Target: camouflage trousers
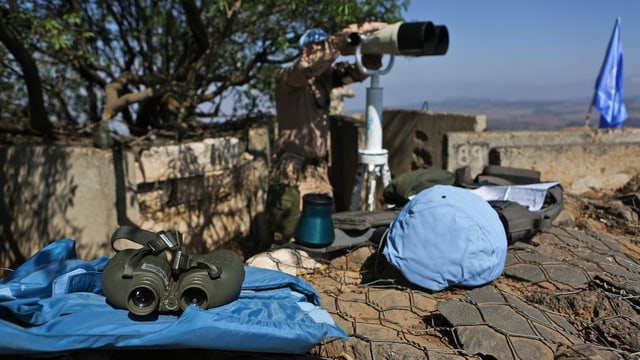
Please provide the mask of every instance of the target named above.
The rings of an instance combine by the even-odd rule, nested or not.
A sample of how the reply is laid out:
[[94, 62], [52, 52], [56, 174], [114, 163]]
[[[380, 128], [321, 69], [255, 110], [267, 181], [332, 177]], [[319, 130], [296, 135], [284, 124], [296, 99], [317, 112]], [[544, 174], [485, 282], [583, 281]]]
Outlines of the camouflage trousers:
[[271, 174], [272, 183], [281, 184], [285, 184], [298, 187], [300, 194], [300, 210], [302, 207], [302, 197], [307, 194], [312, 193], [318, 193], [333, 196], [333, 189], [330, 183], [328, 175], [328, 164], [326, 160], [313, 161], [309, 161], [299, 156], [293, 154], [285, 153], [276, 161]]
[[333, 197], [333, 189], [328, 178], [328, 164], [325, 160], [317, 161], [310, 161], [294, 154], [285, 153], [277, 159], [270, 174], [271, 180], [268, 193], [265, 212], [271, 232], [276, 234], [276, 240], [286, 240], [291, 237], [297, 224], [302, 208], [304, 195], [312, 193], [326, 194]]

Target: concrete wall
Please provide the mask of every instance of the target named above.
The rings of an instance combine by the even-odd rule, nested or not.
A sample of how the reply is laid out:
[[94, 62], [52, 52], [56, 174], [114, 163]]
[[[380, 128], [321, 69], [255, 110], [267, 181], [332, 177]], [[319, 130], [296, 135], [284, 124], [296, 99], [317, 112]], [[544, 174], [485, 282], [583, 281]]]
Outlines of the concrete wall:
[[[209, 139], [199, 142], [140, 147], [122, 151], [102, 150], [91, 147], [37, 146], [0, 146], [0, 266], [11, 267], [19, 264], [52, 240], [66, 238], [76, 239], [79, 256], [88, 259], [111, 254], [109, 239], [114, 230], [121, 224], [134, 224], [153, 231], [176, 229], [182, 231], [191, 251], [207, 251], [231, 244], [241, 244], [247, 252], [269, 245], [263, 217], [273, 139], [273, 127], [263, 125], [249, 127], [246, 133], [231, 137]], [[466, 165], [473, 169], [474, 175], [490, 164], [527, 168], [540, 171], [543, 180], [560, 181], [568, 192], [581, 193], [591, 188], [612, 189], [619, 187], [640, 171], [640, 129], [543, 131], [485, 131], [485, 116], [464, 115], [384, 109], [384, 132], [383, 147], [389, 151], [389, 166], [394, 176], [418, 167], [432, 167], [453, 170]], [[358, 149], [364, 147], [364, 131], [362, 117], [335, 117], [332, 122], [332, 158], [331, 179], [335, 189], [337, 210], [347, 210], [354, 184]]]
[[486, 127], [486, 116], [443, 113], [435, 113], [426, 111], [391, 109], [384, 109], [383, 114], [383, 147], [389, 151], [389, 165], [392, 176], [396, 176], [406, 172], [420, 168], [445, 168], [444, 160], [447, 156], [444, 152], [443, 143], [446, 134], [455, 131], [462, 131], [476, 133], [482, 133]]
[[451, 132], [446, 135], [445, 143], [446, 149], [445, 169], [452, 171], [462, 166], [471, 166], [473, 176], [477, 174], [488, 164], [527, 168], [540, 171], [542, 180], [549, 181], [560, 181], [566, 190], [579, 194], [591, 188], [600, 189], [614, 189], [624, 184], [640, 170], [640, 128], [608, 129], [597, 129], [582, 128], [559, 131], [492, 131], [480, 133], [466, 132]]
[[[486, 127], [486, 116], [442, 113], [435, 113], [426, 111], [391, 109], [383, 109], [383, 148], [387, 150], [389, 167], [392, 177], [419, 168], [444, 168], [446, 155], [443, 145], [447, 133], [451, 131], [462, 131], [476, 133], [484, 131]], [[366, 147], [366, 128], [363, 114], [352, 114], [347, 116], [334, 116], [332, 120], [332, 171], [330, 176], [334, 189], [335, 204], [338, 211], [349, 210], [358, 164], [358, 150]], [[380, 197], [384, 186], [382, 179], [377, 179], [377, 206], [385, 206]], [[366, 202], [366, 184], [360, 197], [361, 208]]]
[[[102, 150], [88, 147], [41, 146], [22, 146], [0, 147], [0, 182], [2, 186], [0, 192], [0, 263], [4, 266], [20, 263], [51, 241], [63, 238], [82, 239], [77, 246], [78, 253], [82, 255], [104, 253], [109, 250], [108, 240], [116, 228], [118, 221], [117, 207], [127, 205], [127, 216], [135, 222], [140, 220], [132, 177], [133, 155], [128, 153], [118, 167], [114, 166], [114, 153], [110, 150]], [[117, 197], [116, 187], [123, 190]], [[116, 169], [121, 176], [116, 177]]]
[[[543, 181], [560, 181], [566, 190], [579, 194], [591, 189], [615, 189], [627, 182], [640, 171], [640, 128], [610, 129], [606, 130], [583, 128], [570, 129], [559, 131], [486, 131], [486, 117], [482, 115], [451, 114], [412, 110], [383, 109], [383, 148], [389, 151], [389, 166], [393, 177], [417, 168], [440, 168], [452, 171], [464, 166], [470, 166], [472, 176], [478, 175], [487, 165], [499, 165], [539, 170]], [[362, 116], [339, 117], [338, 133], [334, 131], [334, 140], [339, 143], [340, 157], [333, 157], [337, 170], [332, 179], [334, 187], [343, 186], [336, 194], [336, 204], [343, 204], [341, 210], [347, 210], [353, 188], [358, 149], [365, 146], [365, 124]], [[358, 131], [348, 130], [351, 126]]]
[[[579, 194], [592, 189], [615, 189], [623, 185], [640, 171], [640, 128], [605, 129], [576, 128], [557, 131], [486, 131], [486, 116], [442, 113], [414, 110], [383, 109], [383, 147], [389, 151], [389, 166], [393, 177], [417, 168], [439, 168], [453, 171], [464, 166], [470, 166], [472, 177], [478, 174], [488, 165], [498, 165], [540, 170], [542, 181], [560, 181], [566, 190]], [[364, 120], [360, 117], [352, 117], [348, 123], [360, 129], [357, 140], [350, 134], [350, 142], [364, 148]], [[342, 168], [357, 168], [357, 159], [349, 165], [341, 164]], [[357, 153], [357, 149], [351, 149], [348, 153]], [[342, 144], [349, 142], [341, 139]]]
[[258, 159], [244, 149], [244, 144], [237, 138], [214, 138], [199, 142], [176, 145], [158, 146], [142, 151], [138, 157], [135, 178], [138, 190], [137, 199], [142, 214], [139, 226], [150, 230], [175, 229], [182, 232], [194, 251], [202, 252], [221, 246], [232, 239], [246, 237], [249, 233], [252, 220], [258, 213], [263, 211], [263, 199], [268, 173], [264, 159]]
[[261, 246], [260, 242], [267, 242], [261, 222], [267, 185], [271, 130], [267, 128], [253, 128], [248, 130], [249, 136], [208, 139], [198, 142], [130, 149], [123, 152], [78, 146], [22, 146], [0, 147], [0, 181], [3, 185], [0, 194], [0, 265], [11, 268], [22, 262], [51, 241], [62, 238], [75, 239], [78, 256], [89, 260], [102, 255], [111, 255], [110, 238], [119, 225], [133, 224], [152, 231], [171, 229], [181, 230], [190, 251], [205, 252], [225, 245], [232, 240], [254, 237], [253, 246]]
[[560, 181], [565, 190], [578, 194], [586, 192], [592, 189], [598, 190], [615, 189], [620, 188], [640, 172], [640, 144], [636, 143], [618, 144], [606, 144], [588, 145], [583, 144], [569, 145], [506, 147], [500, 147], [493, 149], [501, 165], [534, 169], [540, 171], [542, 181]]

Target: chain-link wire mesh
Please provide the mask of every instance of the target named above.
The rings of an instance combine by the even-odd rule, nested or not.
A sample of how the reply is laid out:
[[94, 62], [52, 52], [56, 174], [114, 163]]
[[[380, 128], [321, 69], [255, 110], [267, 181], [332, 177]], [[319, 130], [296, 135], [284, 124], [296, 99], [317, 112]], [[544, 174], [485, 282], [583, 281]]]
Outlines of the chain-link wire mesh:
[[328, 341], [314, 348], [312, 354], [334, 359], [582, 359], [592, 358], [613, 359], [640, 359], [640, 272], [640, 241], [622, 236], [615, 238], [605, 234], [554, 226], [550, 231], [539, 234], [530, 243], [516, 243], [510, 247], [503, 276], [484, 286], [471, 289], [453, 288], [438, 292], [418, 288], [407, 282], [398, 271], [388, 264], [375, 245], [358, 247], [339, 254], [322, 255], [287, 248], [289, 258], [281, 262], [277, 256], [271, 258], [281, 268], [304, 278], [320, 292], [323, 306], [349, 336], [349, 341]]
[[[437, 292], [418, 288], [405, 280], [397, 269], [387, 263], [375, 244], [364, 241], [361, 245], [331, 252], [288, 246], [277, 248], [249, 259], [248, 265], [271, 268], [298, 276], [309, 282], [319, 292], [323, 306], [349, 337], [348, 341], [328, 340], [303, 355], [201, 351], [144, 353], [160, 359], [187, 358], [202, 359], [338, 359], [342, 360], [371, 359], [640, 359], [640, 264], [640, 240], [637, 236], [638, 212], [633, 195], [628, 201], [615, 199], [604, 205], [587, 200], [567, 198], [580, 203], [568, 205], [586, 210], [589, 224], [577, 218], [571, 226], [556, 226], [535, 236], [529, 243], [517, 242], [509, 247], [503, 275], [489, 284], [474, 288], [451, 288]], [[124, 358], [136, 356], [135, 352], [103, 353], [75, 353], [77, 359], [108, 358]], [[607, 233], [593, 230], [612, 230], [613, 225], [616, 231]]]

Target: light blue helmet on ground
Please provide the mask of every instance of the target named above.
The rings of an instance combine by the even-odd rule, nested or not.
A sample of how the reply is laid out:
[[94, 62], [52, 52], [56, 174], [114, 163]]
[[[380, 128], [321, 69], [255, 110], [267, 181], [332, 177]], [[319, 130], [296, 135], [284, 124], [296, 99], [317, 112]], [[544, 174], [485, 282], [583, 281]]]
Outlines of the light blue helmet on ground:
[[492, 281], [502, 274], [506, 260], [507, 246], [506, 232], [496, 211], [481, 197], [464, 188], [447, 185], [436, 185], [420, 192], [406, 204], [391, 224], [383, 251], [387, 259], [412, 283], [427, 289], [438, 291], [451, 286], [469, 287], [482, 285]]
[[302, 48], [306, 47], [313, 43], [321, 43], [327, 39], [328, 35], [324, 30], [316, 28], [310, 29], [305, 32], [300, 39], [299, 43]]

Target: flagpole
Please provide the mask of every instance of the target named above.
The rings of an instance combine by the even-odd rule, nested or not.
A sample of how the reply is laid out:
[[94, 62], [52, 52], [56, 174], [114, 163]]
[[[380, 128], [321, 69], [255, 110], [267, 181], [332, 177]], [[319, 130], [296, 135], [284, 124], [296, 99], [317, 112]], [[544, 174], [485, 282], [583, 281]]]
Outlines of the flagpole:
[[595, 90], [591, 100], [589, 108], [586, 115], [585, 120], [584, 127], [587, 128], [591, 128], [590, 123], [590, 115], [592, 111], [594, 102], [595, 102], [595, 98], [597, 90]]

